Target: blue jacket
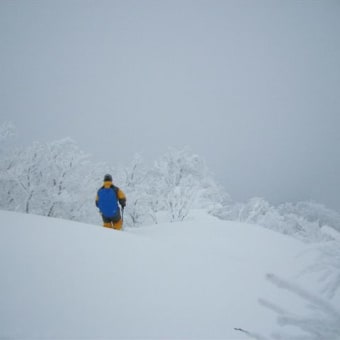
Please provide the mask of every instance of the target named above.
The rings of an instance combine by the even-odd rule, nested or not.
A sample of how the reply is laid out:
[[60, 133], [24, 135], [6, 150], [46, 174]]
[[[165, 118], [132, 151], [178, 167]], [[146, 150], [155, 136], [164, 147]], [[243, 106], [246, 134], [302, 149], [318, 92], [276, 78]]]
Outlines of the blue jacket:
[[112, 217], [117, 215], [120, 211], [118, 203], [124, 208], [126, 203], [126, 198], [124, 193], [119, 188], [115, 186], [110, 182], [106, 181], [108, 182], [104, 182], [104, 185], [98, 190], [96, 200], [96, 205], [99, 209], [103, 216], [108, 217]]

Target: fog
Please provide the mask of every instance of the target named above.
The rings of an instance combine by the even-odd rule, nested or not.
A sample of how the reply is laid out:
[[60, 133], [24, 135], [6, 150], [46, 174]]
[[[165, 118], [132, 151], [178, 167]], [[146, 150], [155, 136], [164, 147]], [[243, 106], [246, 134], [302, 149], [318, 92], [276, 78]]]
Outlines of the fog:
[[340, 136], [340, 1], [220, 1], [212, 0], [112, 1], [58, 0], [53, 1], [1, 0], [0, 5], [0, 105], [1, 121], [12, 121], [16, 126], [20, 142], [49, 141], [69, 136], [77, 141], [83, 150], [91, 154], [98, 160], [106, 160], [118, 164], [129, 162], [135, 153], [141, 153], [148, 161], [157, 158], [170, 147], [189, 147], [205, 160], [219, 182], [235, 200], [242, 201], [254, 196], [261, 196], [275, 204], [287, 201], [314, 200], [340, 211]]

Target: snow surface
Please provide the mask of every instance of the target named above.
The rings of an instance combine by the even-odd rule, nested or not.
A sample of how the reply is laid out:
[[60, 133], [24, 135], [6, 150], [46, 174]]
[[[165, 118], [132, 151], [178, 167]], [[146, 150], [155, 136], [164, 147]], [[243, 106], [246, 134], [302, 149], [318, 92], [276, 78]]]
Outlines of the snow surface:
[[266, 335], [276, 327], [276, 316], [258, 303], [259, 298], [265, 298], [295, 310], [302, 308], [294, 296], [285, 293], [266, 280], [266, 273], [274, 273], [288, 280], [301, 280], [301, 270], [312, 260], [313, 254], [306, 255], [308, 245], [290, 237], [253, 225], [222, 221], [198, 211], [194, 213], [187, 222], [163, 224], [120, 232], [92, 225], [44, 217], [0, 211], [0, 338], [19, 339], [178, 339], [245, 339], [246, 334], [233, 330], [239, 327]]

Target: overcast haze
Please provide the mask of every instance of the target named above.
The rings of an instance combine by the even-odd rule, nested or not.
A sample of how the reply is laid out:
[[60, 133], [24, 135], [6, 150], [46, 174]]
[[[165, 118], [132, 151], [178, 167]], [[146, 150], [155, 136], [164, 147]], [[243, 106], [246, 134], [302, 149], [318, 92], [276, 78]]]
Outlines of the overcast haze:
[[10, 120], [17, 126], [17, 131], [23, 142], [50, 141], [68, 136], [76, 140], [82, 149], [100, 160], [109, 160], [117, 164], [128, 162], [137, 151], [151, 160], [163, 154], [169, 146], [188, 146], [205, 160], [217, 179], [236, 201], [260, 195], [274, 204], [287, 201], [315, 200], [340, 211], [340, 136], [340, 1], [143, 1], [60, 1], [0, 0], [0, 103], [1, 121]]

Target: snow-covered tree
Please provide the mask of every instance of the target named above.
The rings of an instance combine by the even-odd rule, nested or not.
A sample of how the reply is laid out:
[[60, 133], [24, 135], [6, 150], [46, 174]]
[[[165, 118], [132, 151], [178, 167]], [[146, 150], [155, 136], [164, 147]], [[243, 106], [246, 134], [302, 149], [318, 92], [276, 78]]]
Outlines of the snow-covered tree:
[[80, 150], [76, 143], [72, 139], [66, 138], [46, 145], [46, 163], [47, 167], [43, 185], [47, 186], [49, 199], [44, 202], [46, 204], [44, 214], [48, 216], [61, 217], [72, 219], [76, 219], [80, 208], [88, 199], [84, 194], [87, 190], [87, 185], [83, 182], [90, 169], [89, 156]]
[[4, 123], [0, 124], [0, 145], [2, 146], [9, 138], [14, 136], [15, 134], [16, 129], [13, 123], [11, 122], [2, 122]]
[[161, 199], [158, 203], [160, 208], [164, 208], [169, 213], [171, 221], [181, 221], [187, 216], [191, 208], [198, 206], [211, 187], [208, 169], [205, 164], [197, 155], [192, 153], [187, 149], [177, 150], [179, 149], [169, 149], [155, 164], [153, 173], [154, 177], [155, 190]]
[[8, 179], [8, 169], [12, 166], [13, 160], [12, 155], [18, 151], [13, 149], [10, 145], [10, 140], [15, 134], [15, 129], [14, 125], [10, 122], [5, 122], [0, 125], [0, 184], [1, 188], [0, 195], [0, 207], [11, 210], [15, 210], [17, 204], [13, 197], [17, 196], [17, 193], [15, 193], [15, 187], [12, 181]]
[[70, 139], [65, 139], [49, 143], [41, 143], [35, 142], [29, 147], [18, 149], [1, 162], [1, 180], [7, 189], [5, 193], [6, 200], [2, 199], [0, 203], [5, 204], [4, 208], [24, 212], [71, 219], [76, 219], [79, 212], [79, 208], [82, 204], [85, 196], [86, 186], [83, 182], [89, 169], [88, 158], [78, 147], [75, 142]]
[[43, 188], [40, 185], [43, 176], [44, 162], [44, 156], [43, 145], [39, 143], [34, 143], [33, 145], [27, 148], [13, 151], [9, 157], [2, 161], [2, 182], [5, 182], [7, 187], [11, 189], [6, 192], [7, 200], [14, 203], [13, 206], [15, 210], [30, 213], [40, 213], [41, 207], [39, 203], [34, 199], [39, 196], [44, 196], [45, 192]]
[[123, 179], [124, 191], [126, 194], [128, 203], [125, 210], [125, 224], [128, 226], [138, 226], [149, 223], [156, 222], [156, 218], [152, 210], [150, 183], [147, 182], [148, 176], [148, 171], [144, 164], [141, 155], [135, 155], [131, 163], [124, 168], [124, 181]]

